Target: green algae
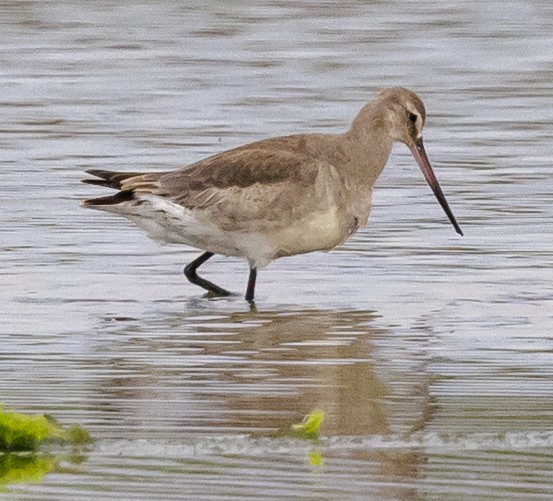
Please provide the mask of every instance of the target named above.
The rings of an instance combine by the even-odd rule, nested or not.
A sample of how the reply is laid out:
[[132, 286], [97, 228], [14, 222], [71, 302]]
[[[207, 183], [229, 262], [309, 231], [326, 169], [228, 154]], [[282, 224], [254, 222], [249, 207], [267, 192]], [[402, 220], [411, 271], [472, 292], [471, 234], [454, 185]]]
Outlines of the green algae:
[[308, 440], [319, 440], [320, 428], [325, 418], [325, 412], [319, 409], [315, 409], [304, 417], [301, 423], [293, 424], [290, 429], [289, 435], [298, 438]]
[[81, 427], [75, 426], [65, 430], [55, 419], [47, 415], [30, 415], [7, 410], [0, 406], [0, 452], [31, 451], [37, 450], [43, 443], [80, 444], [84, 444], [91, 441], [89, 433]]
[[320, 434], [320, 428], [325, 418], [325, 412], [319, 409], [315, 409], [306, 415], [305, 415], [301, 423], [292, 424], [289, 428], [282, 428], [271, 434], [271, 436], [275, 438], [286, 437], [291, 437], [303, 440], [318, 441]]

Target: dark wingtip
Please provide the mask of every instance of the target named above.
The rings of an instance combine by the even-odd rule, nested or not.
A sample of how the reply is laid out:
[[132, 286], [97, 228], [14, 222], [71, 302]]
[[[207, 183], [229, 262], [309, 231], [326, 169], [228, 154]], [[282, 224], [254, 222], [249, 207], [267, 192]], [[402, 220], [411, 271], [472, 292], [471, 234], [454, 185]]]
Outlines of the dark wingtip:
[[101, 179], [91, 179], [87, 178], [85, 179], [81, 179], [81, 183], [102, 186], [111, 187], [111, 182], [107, 180]]
[[86, 207], [102, 206], [111, 205], [116, 205], [120, 203], [130, 201], [134, 199], [134, 195], [133, 191], [120, 191], [114, 195], [84, 200], [81, 202], [81, 206]]
[[85, 179], [81, 180], [82, 183], [108, 187], [116, 189], [120, 189], [122, 181], [131, 177], [141, 175], [141, 173], [133, 172], [117, 172], [98, 169], [91, 169], [84, 171], [87, 173], [99, 179]]
[[89, 170], [85, 170], [85, 173], [98, 177], [106, 179], [110, 177], [110, 176], [114, 173], [109, 171], [100, 169], [87, 169]]

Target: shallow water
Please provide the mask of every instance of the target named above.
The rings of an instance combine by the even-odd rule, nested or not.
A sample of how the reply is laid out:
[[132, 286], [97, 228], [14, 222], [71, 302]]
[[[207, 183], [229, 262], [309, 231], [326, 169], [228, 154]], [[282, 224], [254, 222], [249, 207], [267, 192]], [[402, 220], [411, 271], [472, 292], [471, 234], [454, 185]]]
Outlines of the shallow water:
[[[0, 159], [1, 165], [0, 402], [22, 412], [51, 413], [63, 423], [84, 425], [97, 440], [83, 451], [47, 451], [53, 465], [40, 481], [9, 484], [0, 495], [9, 499], [362, 499], [389, 500], [550, 499], [553, 488], [553, 277], [551, 179], [553, 91], [553, 5], [549, 1], [433, 2], [205, 2], [195, 8], [176, 1], [4, 2], [0, 5]], [[217, 257], [204, 266], [204, 275], [239, 293], [231, 298], [209, 299], [182, 278], [182, 266], [199, 254], [195, 249], [156, 246], [124, 220], [79, 208], [79, 200], [102, 191], [78, 183], [86, 168], [149, 170], [175, 168], [239, 144], [276, 135], [307, 131], [340, 132], [377, 89], [395, 85], [411, 87], [424, 98], [429, 116], [425, 132], [427, 150], [465, 237], [456, 236], [404, 146], [398, 146], [376, 189], [370, 224], [338, 250], [279, 260], [259, 274], [256, 313], [241, 298], [247, 277], [246, 263]], [[319, 444], [272, 436], [275, 429], [288, 427], [316, 407], [327, 415]]]

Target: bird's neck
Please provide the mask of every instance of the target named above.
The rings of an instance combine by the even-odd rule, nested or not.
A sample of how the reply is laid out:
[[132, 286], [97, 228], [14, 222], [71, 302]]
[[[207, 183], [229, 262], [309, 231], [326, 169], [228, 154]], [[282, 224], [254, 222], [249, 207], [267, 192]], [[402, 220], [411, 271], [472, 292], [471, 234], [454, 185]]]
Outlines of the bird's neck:
[[371, 189], [387, 162], [391, 152], [393, 142], [387, 131], [386, 118], [386, 110], [377, 100], [366, 105], [355, 118], [349, 130], [343, 134], [326, 136], [323, 141], [318, 141], [318, 154], [325, 157], [359, 188], [364, 189]]

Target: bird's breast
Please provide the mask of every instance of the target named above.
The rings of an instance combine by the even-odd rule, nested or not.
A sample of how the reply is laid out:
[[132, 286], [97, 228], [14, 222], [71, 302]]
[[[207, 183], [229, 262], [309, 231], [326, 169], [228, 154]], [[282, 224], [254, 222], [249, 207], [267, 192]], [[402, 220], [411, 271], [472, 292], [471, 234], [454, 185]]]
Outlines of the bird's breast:
[[310, 252], [320, 250], [329, 250], [340, 244], [348, 235], [348, 228], [344, 223], [337, 209], [333, 208], [326, 211], [317, 212], [280, 228], [269, 236], [276, 250], [275, 258]]

